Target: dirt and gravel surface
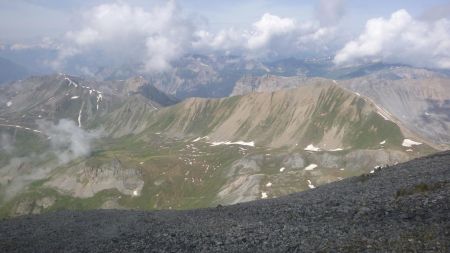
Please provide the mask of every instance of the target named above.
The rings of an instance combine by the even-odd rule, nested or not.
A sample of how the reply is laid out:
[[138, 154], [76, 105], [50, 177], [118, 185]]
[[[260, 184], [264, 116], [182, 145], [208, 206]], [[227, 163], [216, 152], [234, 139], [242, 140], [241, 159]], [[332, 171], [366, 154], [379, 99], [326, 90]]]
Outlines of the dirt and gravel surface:
[[28, 216], [7, 220], [0, 222], [0, 252], [450, 252], [450, 152], [445, 152], [379, 170], [372, 174], [365, 175], [322, 186], [312, 190], [276, 199], [256, 201], [232, 206], [186, 211], [159, 211], [155, 212], [104, 210], [84, 212], [66, 211], [35, 216]]

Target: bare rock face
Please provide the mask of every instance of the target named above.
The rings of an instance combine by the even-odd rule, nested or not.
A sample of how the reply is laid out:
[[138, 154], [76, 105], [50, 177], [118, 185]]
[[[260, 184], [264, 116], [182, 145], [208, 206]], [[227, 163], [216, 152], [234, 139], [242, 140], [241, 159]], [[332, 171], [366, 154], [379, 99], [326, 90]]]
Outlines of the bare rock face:
[[142, 171], [137, 168], [123, 168], [123, 167], [119, 160], [113, 160], [110, 164], [102, 165], [101, 167], [97, 168], [88, 167], [81, 165], [75, 168], [73, 173], [66, 173], [56, 176], [45, 185], [53, 187], [61, 191], [70, 193], [73, 197], [86, 198], [91, 197], [103, 190], [112, 189], [116, 189], [123, 194], [133, 196], [139, 196], [144, 184], [142, 177]]
[[29, 214], [39, 214], [43, 212], [46, 209], [50, 207], [54, 204], [56, 199], [55, 198], [50, 196], [47, 196], [40, 199], [34, 200], [30, 199], [26, 199], [17, 203], [14, 209], [12, 216], [17, 216]]
[[260, 174], [261, 168], [261, 163], [263, 159], [263, 155], [257, 155], [252, 157], [244, 158], [240, 159], [233, 163], [228, 174], [228, 180], [224, 186], [221, 189], [217, 195], [217, 202], [221, 204], [233, 204], [241, 202], [245, 202], [257, 199], [260, 191], [260, 182], [264, 177], [264, 175]]
[[285, 159], [284, 163], [286, 167], [293, 169], [301, 169], [305, 166], [305, 162], [303, 158], [300, 154], [296, 153], [297, 154], [293, 154], [285, 158]]

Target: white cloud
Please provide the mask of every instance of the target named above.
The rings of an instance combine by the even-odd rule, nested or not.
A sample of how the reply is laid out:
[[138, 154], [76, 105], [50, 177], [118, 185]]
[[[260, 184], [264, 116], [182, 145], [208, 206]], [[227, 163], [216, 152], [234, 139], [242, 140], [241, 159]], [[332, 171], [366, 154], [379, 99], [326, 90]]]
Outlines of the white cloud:
[[251, 50], [258, 49], [263, 47], [270, 43], [270, 41], [276, 37], [286, 35], [292, 33], [296, 26], [294, 20], [287, 18], [281, 18], [277, 16], [266, 13], [261, 18], [261, 19], [253, 24], [254, 30], [248, 40], [247, 47]]
[[199, 28], [195, 26], [195, 18], [187, 19], [174, 1], [169, 1], [165, 4], [148, 9], [132, 6], [122, 1], [114, 3], [99, 5], [82, 14], [80, 20], [80, 29], [72, 31], [66, 33], [64, 46], [59, 47], [59, 53], [56, 59], [50, 63], [56, 69], [63, 67], [65, 62], [72, 60], [86, 68], [111, 65], [119, 67], [125, 65], [140, 66], [142, 72], [160, 72], [171, 68], [171, 63], [187, 53], [206, 53], [215, 52], [241, 54], [250, 58], [266, 58], [289, 57], [306, 53], [310, 54], [327, 52], [329, 42], [333, 43], [336, 28], [332, 25], [322, 25], [319, 20], [315, 20], [299, 22], [292, 18], [282, 17], [267, 13], [246, 28], [229, 28], [214, 32]]
[[86, 131], [78, 127], [73, 121], [66, 119], [61, 119], [56, 125], [51, 122], [45, 121], [38, 121], [39, 128], [45, 135], [49, 136], [53, 153], [58, 157], [59, 161], [63, 164], [79, 157], [88, 156], [91, 152], [91, 143], [102, 135], [100, 131]]
[[101, 57], [113, 62], [141, 64], [147, 71], [162, 71], [170, 67], [170, 62], [189, 49], [192, 38], [193, 28], [189, 21], [183, 18], [180, 10], [174, 1], [168, 1], [165, 5], [153, 7], [148, 11], [140, 7], [134, 7], [122, 2], [99, 5], [83, 14], [82, 23], [82, 29], [75, 31], [71, 31], [66, 34], [66, 47], [60, 51], [60, 55], [56, 62], [56, 66], [71, 57], [81, 54], [86, 54], [93, 51], [100, 52]]
[[446, 19], [442, 19], [428, 22], [414, 19], [406, 10], [399, 10], [391, 15], [390, 19], [378, 18], [368, 20], [364, 31], [358, 38], [347, 43], [335, 56], [334, 63], [341, 65], [352, 65], [370, 62], [378, 62], [407, 64], [419, 67], [442, 68], [450, 68], [450, 21]]
[[240, 52], [250, 57], [274, 57], [291, 56], [306, 52], [326, 50], [326, 45], [334, 35], [335, 31], [334, 27], [323, 27], [316, 21], [298, 22], [294, 19], [273, 15], [266, 12], [258, 21], [254, 22], [249, 30], [240, 30], [232, 28], [220, 31], [216, 34], [201, 30], [196, 33], [198, 40], [194, 44], [194, 48], [203, 50], [208, 49], [215, 51], [223, 51]]

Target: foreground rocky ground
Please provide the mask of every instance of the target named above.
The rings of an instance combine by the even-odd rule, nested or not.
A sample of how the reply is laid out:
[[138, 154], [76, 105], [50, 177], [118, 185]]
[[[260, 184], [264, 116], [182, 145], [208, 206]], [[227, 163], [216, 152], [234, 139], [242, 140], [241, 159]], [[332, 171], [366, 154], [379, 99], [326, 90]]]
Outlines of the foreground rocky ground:
[[379, 170], [372, 174], [365, 175], [322, 186], [312, 190], [276, 199], [257, 201], [230, 206], [188, 211], [168, 211], [146, 212], [109, 210], [82, 212], [65, 211], [36, 216], [27, 216], [0, 222], [0, 252], [134, 252], [138, 251], [159, 252], [236, 252], [270, 252], [274, 251], [323, 252], [359, 252], [363, 251], [370, 252], [446, 252], [450, 251], [450, 152], [445, 152]]

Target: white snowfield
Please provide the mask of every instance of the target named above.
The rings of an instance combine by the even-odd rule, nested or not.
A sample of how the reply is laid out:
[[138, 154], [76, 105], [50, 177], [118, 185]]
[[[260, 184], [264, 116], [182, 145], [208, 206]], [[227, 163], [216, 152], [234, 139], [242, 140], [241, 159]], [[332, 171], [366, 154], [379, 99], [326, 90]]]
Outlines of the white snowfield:
[[271, 187], [272, 185], [271, 181], [270, 183], [269, 181], [266, 185], [266, 187]]
[[279, 171], [282, 172], [285, 170], [285, 167], [282, 167], [282, 169], [281, 167]]
[[79, 87], [77, 86], [79, 85], [70, 79], [71, 78], [65, 77], [65, 81], [66, 79], [69, 83], [69, 86], [73, 85], [75, 88]]
[[249, 146], [254, 147], [255, 145], [254, 141], [248, 142], [243, 141], [239, 141], [233, 142], [228, 141], [224, 142], [213, 142], [212, 141], [211, 146], [226, 145], [236, 145]]
[[335, 149], [327, 150], [331, 152], [343, 151], [343, 149], [341, 148], [337, 148]]
[[309, 171], [313, 170], [319, 166], [316, 164], [312, 164], [308, 165], [308, 166], [304, 168], [304, 170]]
[[27, 127], [25, 127], [18, 125], [2, 124], [0, 124], [0, 126], [9, 127], [20, 129], [22, 129], [30, 131], [37, 133], [41, 133], [41, 131], [36, 129], [32, 129]]
[[386, 140], [385, 140], [381, 142], [380, 141], [380, 145], [384, 145], [386, 142]]
[[6, 104], [7, 107], [10, 107], [12, 105], [12, 101], [8, 101]]
[[316, 147], [312, 144], [308, 145], [304, 150], [308, 151], [312, 151], [315, 152], [320, 151], [320, 148]]
[[209, 139], [209, 137], [207, 136], [203, 136], [205, 137], [199, 137], [193, 140], [192, 142], [197, 142], [204, 139]]
[[[97, 103], [96, 108], [98, 112], [99, 108], [99, 104], [103, 99], [102, 92], [92, 88], [88, 86], [79, 85], [79, 84], [73, 81], [69, 78], [66, 76], [64, 79], [68, 81], [70, 83], [67, 85], [71, 86], [75, 86], [73, 87], [78, 88], [79, 86], [84, 89], [88, 89], [89, 90], [89, 94], [91, 95], [94, 93], [96, 93]], [[77, 99], [80, 97], [78, 96], [74, 96], [70, 98], [73, 99]], [[60, 73], [60, 75], [65, 75], [61, 73]]]
[[268, 196], [266, 192], [261, 192], [261, 199], [266, 199]]
[[402, 145], [402, 146], [407, 147], [411, 147], [415, 145], [420, 145], [423, 143], [418, 142], [408, 139], [404, 139]]
[[310, 189], [314, 189], [315, 187], [310, 180], [306, 180], [308, 181], [308, 186]]

